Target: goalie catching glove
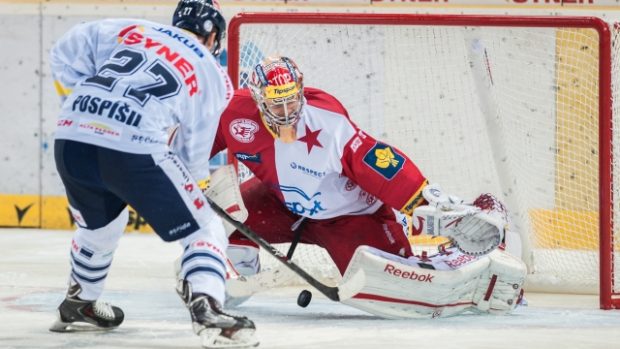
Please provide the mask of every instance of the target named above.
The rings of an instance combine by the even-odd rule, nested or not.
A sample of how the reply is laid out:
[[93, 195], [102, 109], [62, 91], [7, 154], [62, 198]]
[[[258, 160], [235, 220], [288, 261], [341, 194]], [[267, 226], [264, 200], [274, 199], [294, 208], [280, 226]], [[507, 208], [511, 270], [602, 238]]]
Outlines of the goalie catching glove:
[[428, 203], [415, 209], [413, 214], [412, 221], [414, 225], [414, 230], [433, 236], [443, 236], [447, 238], [462, 252], [469, 255], [483, 255], [489, 253], [498, 247], [503, 240], [507, 223], [507, 212], [501, 202], [491, 194], [482, 194], [471, 204], [467, 204], [457, 197], [445, 194], [436, 183], [425, 187], [421, 193]]

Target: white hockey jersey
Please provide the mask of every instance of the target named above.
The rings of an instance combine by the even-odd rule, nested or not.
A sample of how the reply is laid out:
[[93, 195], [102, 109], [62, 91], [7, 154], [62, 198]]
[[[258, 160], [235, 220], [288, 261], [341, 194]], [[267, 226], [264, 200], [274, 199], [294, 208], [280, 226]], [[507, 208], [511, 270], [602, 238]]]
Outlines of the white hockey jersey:
[[297, 140], [291, 143], [285, 143], [275, 138], [264, 122], [247, 89], [238, 90], [222, 116], [212, 154], [224, 149], [245, 165], [295, 214], [315, 219], [327, 219], [344, 215], [361, 215], [375, 212], [383, 203], [406, 214], [411, 214], [413, 209], [424, 202], [421, 192], [427, 181], [412, 161], [396, 148], [376, 140], [359, 129], [349, 118], [346, 110], [334, 97], [318, 89], [307, 87], [303, 91], [307, 104], [303, 107], [300, 119], [296, 126]]
[[65, 98], [55, 134], [56, 139], [69, 139], [136, 154], [146, 154], [169, 150], [169, 139], [175, 134], [174, 150], [198, 179], [208, 176], [208, 161], [220, 116], [233, 94], [231, 82], [210, 52], [190, 33], [175, 27], [137, 19], [108, 19], [78, 25], [61, 37], [51, 51], [51, 67], [57, 91]]

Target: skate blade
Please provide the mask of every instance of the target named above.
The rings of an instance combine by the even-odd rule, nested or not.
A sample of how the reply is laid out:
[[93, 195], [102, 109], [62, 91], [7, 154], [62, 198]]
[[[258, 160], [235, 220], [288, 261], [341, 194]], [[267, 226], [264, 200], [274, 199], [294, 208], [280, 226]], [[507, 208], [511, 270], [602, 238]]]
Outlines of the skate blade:
[[103, 332], [112, 330], [117, 327], [109, 327], [105, 328], [96, 326], [88, 323], [83, 322], [77, 323], [67, 323], [62, 321], [58, 319], [49, 329], [49, 331], [56, 332], [64, 333], [77, 332]]
[[215, 328], [206, 328], [199, 332], [198, 334], [201, 338], [202, 347], [208, 349], [219, 349], [224, 348], [228, 349], [243, 348], [249, 348], [258, 346], [259, 344], [258, 340], [255, 336], [255, 329], [242, 329], [238, 331], [230, 338], [219, 335], [221, 334], [221, 329]]

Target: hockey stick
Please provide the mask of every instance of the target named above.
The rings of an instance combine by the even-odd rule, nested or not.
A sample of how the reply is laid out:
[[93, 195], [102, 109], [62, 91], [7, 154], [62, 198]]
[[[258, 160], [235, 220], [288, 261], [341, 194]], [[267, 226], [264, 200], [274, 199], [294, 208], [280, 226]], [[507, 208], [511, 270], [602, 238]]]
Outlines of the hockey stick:
[[[274, 288], [292, 281], [297, 278], [297, 274], [286, 268], [269, 268], [252, 275], [242, 276], [237, 273], [237, 277], [228, 279], [226, 285], [226, 291], [228, 295], [239, 298], [248, 297], [256, 293]], [[302, 217], [291, 226], [291, 230], [294, 234], [291, 244], [286, 254], [287, 259], [291, 260], [298, 244], [301, 239], [302, 228], [306, 217]]]
[[294, 223], [291, 228], [291, 231], [294, 232], [294, 236], [286, 256], [288, 260], [292, 259], [293, 254], [301, 238], [302, 229], [301, 229], [305, 221], [305, 217], [302, 217]]
[[281, 284], [286, 284], [292, 281], [298, 277], [296, 273], [286, 268], [276, 268], [272, 269], [262, 270], [255, 275], [245, 276], [240, 275], [236, 278], [228, 279], [226, 283], [226, 291], [229, 296], [238, 298], [249, 297], [256, 293], [272, 289]]
[[327, 286], [319, 281], [300, 267], [281, 252], [245, 225], [233, 219], [220, 207], [207, 197], [207, 201], [216, 213], [249, 239], [264, 249], [287, 267], [328, 298], [334, 301], [340, 301], [341, 299], [339, 292], [340, 291], [339, 287]]

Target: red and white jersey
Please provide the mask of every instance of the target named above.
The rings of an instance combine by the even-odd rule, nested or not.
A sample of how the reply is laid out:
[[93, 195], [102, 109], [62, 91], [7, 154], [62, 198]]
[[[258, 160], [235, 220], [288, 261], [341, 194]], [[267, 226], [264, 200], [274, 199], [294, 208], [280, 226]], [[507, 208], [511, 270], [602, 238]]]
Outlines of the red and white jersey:
[[426, 179], [411, 160], [396, 148], [378, 141], [358, 128], [349, 118], [347, 111], [336, 98], [318, 89], [304, 88], [305, 103], [297, 127], [297, 140], [292, 143], [285, 143], [277, 139], [265, 123], [247, 89], [237, 91], [221, 118], [212, 155], [227, 148], [229, 153], [246, 166], [277, 195], [286, 206], [295, 214], [315, 219], [325, 219], [346, 215], [357, 215], [373, 213], [384, 203], [393, 208], [409, 214], [424, 201], [420, 192], [426, 184]]

